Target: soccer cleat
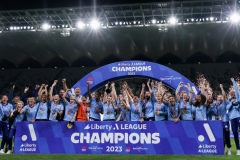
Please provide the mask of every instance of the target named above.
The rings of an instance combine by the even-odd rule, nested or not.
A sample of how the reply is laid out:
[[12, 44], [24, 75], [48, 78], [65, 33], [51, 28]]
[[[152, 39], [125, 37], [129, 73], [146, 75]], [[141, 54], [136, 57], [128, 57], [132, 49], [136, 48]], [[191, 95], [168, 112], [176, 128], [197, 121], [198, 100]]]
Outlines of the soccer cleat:
[[11, 150], [8, 150], [6, 154], [11, 154]]
[[5, 154], [4, 150], [2, 148], [0, 151], [0, 154]]
[[237, 150], [237, 154], [235, 155], [240, 155], [240, 150]]

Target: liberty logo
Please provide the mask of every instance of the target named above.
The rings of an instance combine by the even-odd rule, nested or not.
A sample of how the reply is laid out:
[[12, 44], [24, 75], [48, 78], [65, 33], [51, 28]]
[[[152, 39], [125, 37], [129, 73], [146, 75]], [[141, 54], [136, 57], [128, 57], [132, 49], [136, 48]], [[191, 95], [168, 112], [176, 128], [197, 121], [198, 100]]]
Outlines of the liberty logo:
[[[37, 139], [36, 134], [34, 129], [33, 124], [28, 124], [28, 126], [31, 138], [32, 141], [36, 141]], [[22, 141], [26, 141], [28, 137], [26, 136], [28, 135], [22, 135]]]

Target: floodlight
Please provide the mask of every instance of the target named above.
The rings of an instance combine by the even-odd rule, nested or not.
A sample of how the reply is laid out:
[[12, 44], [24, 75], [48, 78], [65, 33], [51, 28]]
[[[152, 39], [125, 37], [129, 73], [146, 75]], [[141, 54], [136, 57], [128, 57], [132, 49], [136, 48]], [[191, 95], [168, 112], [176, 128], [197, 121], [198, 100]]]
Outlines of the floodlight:
[[176, 24], [177, 23], [177, 19], [175, 17], [171, 17], [169, 20], [169, 23], [172, 24]]
[[96, 20], [92, 20], [90, 24], [93, 29], [98, 29], [100, 25], [100, 23]]
[[77, 21], [77, 28], [81, 29], [85, 27], [85, 24], [83, 22], [79, 21], [78, 23]]
[[240, 15], [238, 13], [234, 13], [230, 16], [230, 20], [234, 23], [238, 23], [240, 20]]
[[153, 18], [152, 23], [155, 24], [156, 22], [155, 18], [154, 20]]
[[[45, 22], [42, 26], [43, 30], [48, 30], [50, 27], [50, 25], [46, 23]], [[28, 25], [28, 30], [30, 28]]]

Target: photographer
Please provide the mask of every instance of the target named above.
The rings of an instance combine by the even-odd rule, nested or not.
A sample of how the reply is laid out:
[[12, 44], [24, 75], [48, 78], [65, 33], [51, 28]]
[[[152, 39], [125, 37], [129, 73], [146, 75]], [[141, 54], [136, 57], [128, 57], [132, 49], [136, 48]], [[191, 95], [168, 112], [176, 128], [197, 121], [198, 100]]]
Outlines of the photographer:
[[3, 134], [1, 145], [0, 155], [1, 154], [5, 154], [4, 150], [3, 150], [8, 138], [8, 127], [9, 121], [8, 123], [9, 116], [10, 116], [13, 109], [13, 108], [12, 104], [8, 103], [8, 97], [5, 95], [3, 95], [1, 99], [0, 108], [0, 130]]
[[8, 152], [5, 154], [11, 154], [12, 148], [12, 143], [13, 137], [15, 137], [16, 130], [16, 126], [17, 122], [19, 122], [23, 121], [24, 116], [25, 115], [21, 114], [22, 107], [23, 109], [24, 103], [21, 101], [20, 100], [17, 104], [17, 106], [15, 110], [14, 109], [9, 120], [9, 123], [12, 123], [10, 130], [9, 137], [9, 145]]

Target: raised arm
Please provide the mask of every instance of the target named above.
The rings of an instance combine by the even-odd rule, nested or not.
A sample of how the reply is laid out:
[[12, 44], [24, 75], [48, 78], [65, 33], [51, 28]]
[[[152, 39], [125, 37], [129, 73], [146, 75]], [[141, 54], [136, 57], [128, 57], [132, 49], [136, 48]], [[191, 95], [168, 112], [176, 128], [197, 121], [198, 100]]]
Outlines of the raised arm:
[[130, 105], [129, 104], [128, 99], [129, 98], [125, 97], [124, 98], [126, 102], [123, 101], [124, 105], [126, 105], [127, 108], [130, 109]]
[[53, 90], [56, 85], [58, 81], [59, 80], [54, 80], [54, 81], [50, 89], [49, 94], [49, 101], [52, 101], [53, 99]]
[[42, 91], [46, 93], [45, 94], [47, 99], [47, 101], [49, 101], [48, 94], [48, 85], [45, 85], [45, 89]]
[[69, 90], [67, 89], [64, 93], [62, 99], [63, 97], [63, 101], [66, 103], [67, 102], [66, 97], [67, 94]]
[[240, 100], [239, 97], [239, 90], [235, 80], [233, 79], [235, 78], [231, 78], [231, 82], [232, 81], [235, 93], [236, 100], [239, 101]]
[[111, 92], [112, 98], [115, 102], [117, 99], [117, 95], [115, 87], [115, 83], [111, 83], [111, 90], [112, 88]]
[[29, 87], [25, 87], [24, 92], [23, 92], [21, 100], [22, 100], [25, 105], [27, 104], [27, 93], [29, 89]]
[[126, 88], [126, 92], [129, 102], [133, 102], [133, 99], [129, 93], [127, 89]]
[[193, 95], [194, 91], [192, 90], [189, 91], [190, 96], [189, 97], [189, 102], [193, 103]]
[[106, 90], [108, 89], [108, 84], [106, 84], [105, 87], [104, 95], [103, 99], [103, 103], [106, 103], [107, 101], [107, 94]]
[[33, 97], [36, 98], [38, 97], [38, 91], [40, 87], [39, 83], [38, 85], [37, 83], [36, 85], [33, 92]]
[[183, 82], [180, 82], [178, 85], [178, 86], [175, 92], [175, 96], [177, 101], [180, 101], [180, 94], [179, 96], [180, 89], [183, 85]]
[[64, 91], [67, 91], [68, 89], [66, 82], [66, 78], [62, 79], [62, 82]]
[[40, 87], [39, 91], [38, 92], [38, 99], [40, 100], [42, 95], [43, 89], [44, 86], [45, 88], [45, 84], [42, 84]]
[[220, 88], [222, 93], [224, 103], [225, 102], [227, 101], [226, 93], [225, 92], [222, 84], [220, 84]]
[[140, 95], [140, 100], [141, 102], [144, 98], [144, 94], [145, 84], [143, 82], [142, 87], [142, 89]]
[[150, 78], [147, 83], [147, 86], [150, 93], [151, 96], [152, 94], [152, 90], [150, 86]]
[[87, 88], [89, 100], [93, 99], [92, 98], [90, 90], [90, 83], [89, 82], [85, 83], [87, 84]]
[[13, 96], [14, 94], [15, 84], [12, 84], [11, 88], [10, 89], [8, 94], [8, 98], [10, 103], [13, 104]]
[[152, 87], [151, 91], [152, 89], [152, 94], [151, 94], [153, 102], [154, 101], [156, 101], [156, 97], [154, 85], [154, 82], [151, 82], [151, 87]]

